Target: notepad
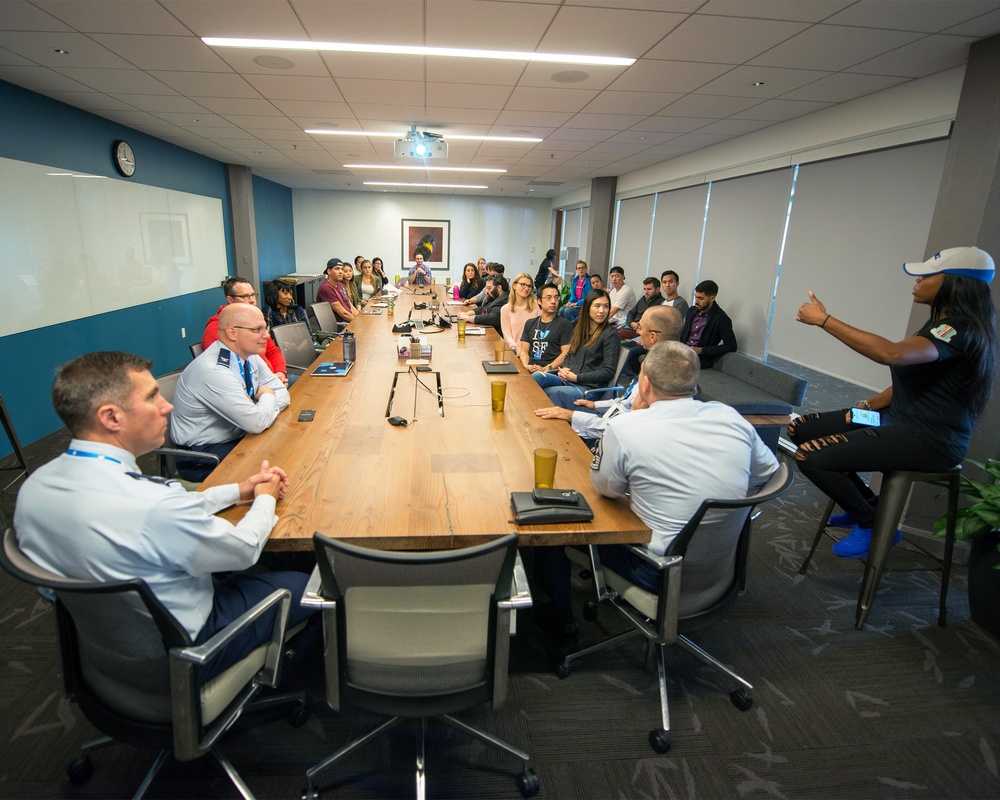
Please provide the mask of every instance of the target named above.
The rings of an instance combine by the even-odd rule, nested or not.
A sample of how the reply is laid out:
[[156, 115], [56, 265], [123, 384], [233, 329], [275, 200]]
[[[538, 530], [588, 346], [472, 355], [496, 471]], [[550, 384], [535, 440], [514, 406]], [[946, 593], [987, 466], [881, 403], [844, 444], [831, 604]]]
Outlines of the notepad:
[[362, 312], [362, 314], [369, 315], [378, 315], [382, 314], [382, 308], [365, 308]]
[[473, 327], [467, 325], [465, 331], [466, 335], [485, 335], [486, 331], [484, 327]]
[[322, 362], [312, 371], [311, 375], [341, 377], [346, 375], [354, 367], [354, 362]]

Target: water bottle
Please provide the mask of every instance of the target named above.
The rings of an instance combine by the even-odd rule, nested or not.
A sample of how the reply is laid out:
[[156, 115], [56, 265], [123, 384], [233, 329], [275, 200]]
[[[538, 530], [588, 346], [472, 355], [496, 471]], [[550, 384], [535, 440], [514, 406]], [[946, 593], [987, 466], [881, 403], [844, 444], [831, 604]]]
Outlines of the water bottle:
[[342, 338], [343, 342], [343, 356], [345, 361], [352, 362], [356, 360], [356, 341], [355, 334], [349, 331], [344, 333]]
[[453, 300], [457, 302], [460, 298], [460, 287], [456, 285], [453, 288]]

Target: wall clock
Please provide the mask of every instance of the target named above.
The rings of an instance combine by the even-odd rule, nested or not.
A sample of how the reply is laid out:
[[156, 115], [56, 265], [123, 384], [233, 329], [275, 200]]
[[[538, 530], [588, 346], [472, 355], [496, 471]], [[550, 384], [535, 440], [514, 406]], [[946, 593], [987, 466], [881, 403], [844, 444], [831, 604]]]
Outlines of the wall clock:
[[136, 170], [136, 162], [134, 153], [132, 147], [125, 141], [119, 140], [114, 142], [112, 152], [114, 164], [118, 172], [124, 177], [129, 178], [133, 176]]

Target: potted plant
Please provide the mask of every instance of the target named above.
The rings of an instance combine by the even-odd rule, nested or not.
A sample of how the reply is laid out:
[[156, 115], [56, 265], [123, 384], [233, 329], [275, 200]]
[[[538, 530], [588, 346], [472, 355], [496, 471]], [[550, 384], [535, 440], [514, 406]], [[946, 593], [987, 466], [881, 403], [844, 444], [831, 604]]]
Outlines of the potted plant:
[[[963, 475], [961, 479], [961, 492], [973, 504], [958, 510], [956, 522], [956, 540], [972, 540], [969, 561], [968, 589], [971, 619], [1000, 639], [1000, 531], [1000, 459], [989, 459], [984, 463], [967, 461], [993, 478], [993, 482], [980, 481]], [[943, 517], [934, 524], [934, 535], [944, 536], [947, 518]]]

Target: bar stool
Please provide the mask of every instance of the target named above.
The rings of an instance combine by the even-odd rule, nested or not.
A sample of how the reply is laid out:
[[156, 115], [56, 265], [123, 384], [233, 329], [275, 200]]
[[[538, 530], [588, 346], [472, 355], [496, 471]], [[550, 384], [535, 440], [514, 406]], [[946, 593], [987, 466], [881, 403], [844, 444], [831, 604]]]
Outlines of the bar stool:
[[[895, 471], [884, 472], [870, 547], [856, 611], [856, 629], [862, 629], [871, 610], [885, 565], [911, 487], [914, 482], [922, 482], [948, 488], [947, 521], [942, 570], [938, 626], [945, 627], [947, 623], [946, 601], [953, 555], [961, 473], [961, 464], [945, 472]], [[804, 575], [826, 528], [835, 504], [831, 499], [823, 512], [810, 550], [798, 573]]]

